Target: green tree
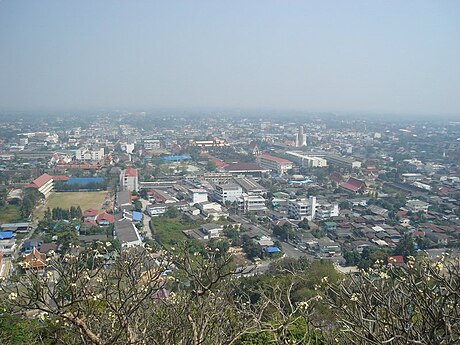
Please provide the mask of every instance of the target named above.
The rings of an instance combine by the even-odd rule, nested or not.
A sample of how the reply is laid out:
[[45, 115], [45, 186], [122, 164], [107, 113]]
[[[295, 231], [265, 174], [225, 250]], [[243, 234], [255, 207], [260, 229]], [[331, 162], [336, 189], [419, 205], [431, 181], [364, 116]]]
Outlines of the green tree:
[[412, 236], [409, 234], [405, 234], [400, 240], [393, 252], [394, 255], [401, 255], [405, 257], [406, 258], [409, 256], [414, 256], [416, 252], [415, 249], [414, 242]]
[[216, 164], [212, 161], [208, 161], [206, 165], [206, 170], [210, 172], [212, 172], [216, 171]]
[[163, 216], [167, 218], [177, 218], [180, 214], [179, 210], [175, 207], [173, 206], [169, 206], [166, 210]]

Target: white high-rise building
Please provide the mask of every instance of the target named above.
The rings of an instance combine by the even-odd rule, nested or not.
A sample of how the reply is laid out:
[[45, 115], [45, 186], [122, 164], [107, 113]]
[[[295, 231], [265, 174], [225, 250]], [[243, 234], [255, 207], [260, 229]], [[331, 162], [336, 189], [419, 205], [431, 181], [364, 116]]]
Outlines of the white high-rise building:
[[325, 220], [339, 215], [339, 207], [337, 203], [329, 204], [331, 203], [318, 203], [318, 202], [315, 196], [311, 196], [307, 199], [303, 198], [303, 199], [290, 200], [288, 208], [290, 218], [301, 220], [305, 218], [311, 221], [316, 219], [321, 220]]
[[138, 173], [136, 169], [129, 167], [121, 172], [120, 177], [120, 183], [122, 190], [137, 191], [139, 190], [138, 179]]
[[215, 199], [225, 205], [226, 201], [233, 202], [238, 201], [239, 198], [243, 195], [243, 191], [241, 187], [241, 186], [238, 185], [233, 183], [217, 185], [215, 187]]
[[305, 132], [304, 134], [304, 130], [303, 126], [300, 126], [298, 132], [295, 137], [295, 145], [296, 147], [300, 147], [307, 146], [307, 138]]

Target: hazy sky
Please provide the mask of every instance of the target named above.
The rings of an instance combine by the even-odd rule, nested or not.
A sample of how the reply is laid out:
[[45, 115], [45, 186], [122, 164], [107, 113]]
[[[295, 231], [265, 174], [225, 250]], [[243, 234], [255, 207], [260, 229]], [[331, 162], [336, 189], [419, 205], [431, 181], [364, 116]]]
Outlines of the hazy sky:
[[460, 1], [364, 0], [311, 1], [291, 0], [167, 0], [161, 1], [47, 0], [0, 0], [0, 109], [122, 107], [126, 108], [181, 107], [297, 108], [313, 111], [332, 111], [443, 114], [460, 115]]

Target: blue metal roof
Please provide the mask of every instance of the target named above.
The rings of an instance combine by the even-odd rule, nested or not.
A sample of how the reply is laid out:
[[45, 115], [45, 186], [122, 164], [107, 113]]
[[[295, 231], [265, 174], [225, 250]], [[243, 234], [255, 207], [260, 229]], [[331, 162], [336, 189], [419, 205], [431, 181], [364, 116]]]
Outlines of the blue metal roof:
[[141, 212], [133, 211], [132, 217], [133, 221], [141, 221], [143, 216]]
[[191, 156], [187, 155], [178, 155], [174, 156], [167, 156], [163, 157], [163, 160], [168, 161], [173, 161], [190, 160], [191, 158]]
[[265, 250], [268, 253], [277, 253], [282, 251], [277, 247], [273, 246], [268, 246], [270, 247], [266, 247]]
[[11, 231], [4, 231], [0, 232], [0, 240], [7, 239], [12, 239], [14, 237], [14, 233]]

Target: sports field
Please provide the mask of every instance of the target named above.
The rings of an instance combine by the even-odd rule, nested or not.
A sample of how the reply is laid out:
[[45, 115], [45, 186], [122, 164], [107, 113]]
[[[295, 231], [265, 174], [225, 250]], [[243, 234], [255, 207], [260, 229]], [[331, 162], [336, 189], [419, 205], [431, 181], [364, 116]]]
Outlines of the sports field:
[[99, 191], [97, 192], [55, 192], [50, 195], [47, 200], [44, 208], [40, 209], [40, 213], [39, 218], [42, 218], [45, 209], [48, 208], [52, 209], [58, 207], [66, 209], [70, 208], [72, 206], [79, 206], [83, 211], [89, 208], [93, 208], [99, 210], [101, 210], [102, 207], [107, 195], [107, 191]]

